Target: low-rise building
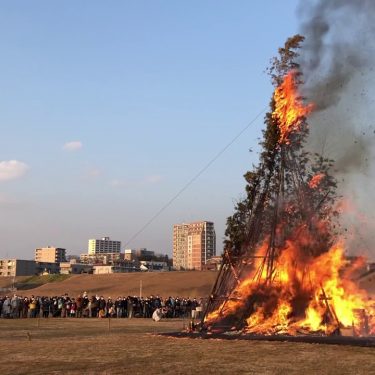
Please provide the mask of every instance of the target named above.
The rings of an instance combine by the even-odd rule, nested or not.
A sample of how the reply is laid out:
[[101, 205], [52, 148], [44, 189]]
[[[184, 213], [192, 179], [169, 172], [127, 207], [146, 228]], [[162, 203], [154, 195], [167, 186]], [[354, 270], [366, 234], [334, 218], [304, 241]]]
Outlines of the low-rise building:
[[30, 276], [36, 274], [36, 262], [33, 260], [10, 259], [9, 259], [0, 259], [0, 276]]
[[46, 262], [37, 262], [33, 260], [11, 259], [0, 259], [0, 276], [30, 276], [44, 274], [55, 274], [60, 272], [60, 268], [58, 263]]
[[136, 250], [134, 249], [125, 249], [124, 252], [124, 259], [128, 261], [132, 261], [136, 259]]
[[60, 272], [60, 267], [59, 263], [47, 262], [35, 262], [35, 265], [36, 269], [34, 274], [38, 275], [47, 274], [59, 274]]
[[93, 274], [103, 274], [122, 273], [137, 272], [141, 270], [132, 263], [127, 263], [129, 264], [115, 265], [94, 265], [93, 268]]
[[63, 274], [76, 274], [89, 273], [93, 273], [93, 265], [90, 264], [80, 263], [75, 260], [71, 260], [70, 262], [61, 262], [60, 265], [60, 273]]
[[124, 254], [125, 261], [126, 260], [130, 260], [128, 261], [137, 260], [153, 260], [151, 259], [155, 257], [155, 252], [150, 250], [148, 250], [145, 248], [142, 248], [138, 249], [125, 249]]
[[141, 271], [151, 271], [149, 272], [158, 271], [168, 271], [169, 269], [167, 262], [152, 261], [142, 260], [138, 263], [140, 263], [140, 267]]
[[151, 250], [147, 250], [146, 248], [139, 248], [141, 249], [136, 249], [135, 252], [136, 257], [140, 260], [150, 260], [155, 256], [155, 252]]
[[214, 256], [207, 260], [206, 264], [202, 266], [202, 270], [209, 270], [216, 271], [220, 270], [222, 263], [223, 257], [221, 256]]
[[123, 260], [124, 260], [124, 254], [122, 253], [115, 253], [87, 254], [85, 253], [80, 255], [80, 259], [81, 263], [92, 264], [99, 264], [108, 265], [119, 262]]

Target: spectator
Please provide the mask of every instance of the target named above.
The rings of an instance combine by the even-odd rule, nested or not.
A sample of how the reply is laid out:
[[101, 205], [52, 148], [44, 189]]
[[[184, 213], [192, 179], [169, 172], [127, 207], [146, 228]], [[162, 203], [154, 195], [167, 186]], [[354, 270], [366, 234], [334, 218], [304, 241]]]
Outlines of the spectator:
[[34, 318], [36, 317], [36, 313], [37, 309], [36, 310], [37, 304], [36, 299], [34, 298], [32, 298], [29, 303], [28, 307], [29, 315], [30, 318]]
[[164, 318], [175, 318], [190, 317], [194, 319], [200, 318], [203, 304], [203, 300], [176, 297], [170, 296], [164, 300], [160, 295], [145, 297], [132, 296], [124, 297], [118, 297], [114, 302], [109, 296], [106, 301], [103, 296], [93, 296], [89, 298], [86, 292], [76, 298], [71, 297], [67, 294], [60, 296], [49, 297], [45, 296], [27, 297], [23, 298], [17, 295], [0, 297], [0, 316], [4, 318], [34, 318], [40, 316], [46, 318], [50, 317], [73, 318], [92, 318], [99, 317], [104, 318], [108, 317], [127, 318], [154, 318], [157, 316]]
[[11, 314], [11, 301], [9, 297], [7, 296], [6, 296], [4, 301], [2, 305], [2, 316], [5, 318], [10, 318]]

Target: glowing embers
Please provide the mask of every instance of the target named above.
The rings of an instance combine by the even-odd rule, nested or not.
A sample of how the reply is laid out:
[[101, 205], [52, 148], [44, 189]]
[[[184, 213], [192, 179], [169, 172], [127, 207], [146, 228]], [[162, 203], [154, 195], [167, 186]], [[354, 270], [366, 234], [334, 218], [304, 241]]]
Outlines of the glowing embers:
[[310, 104], [305, 106], [298, 92], [295, 81], [296, 77], [296, 72], [292, 70], [285, 76], [284, 80], [275, 90], [274, 94], [275, 108], [272, 114], [272, 116], [277, 122], [280, 132], [280, 136], [279, 143], [290, 144], [289, 137], [291, 133], [299, 130], [304, 118], [312, 111], [314, 105]]
[[322, 181], [325, 177], [325, 175], [324, 173], [320, 173], [315, 175], [311, 178], [311, 179], [308, 184], [311, 189], [315, 189], [318, 188]]

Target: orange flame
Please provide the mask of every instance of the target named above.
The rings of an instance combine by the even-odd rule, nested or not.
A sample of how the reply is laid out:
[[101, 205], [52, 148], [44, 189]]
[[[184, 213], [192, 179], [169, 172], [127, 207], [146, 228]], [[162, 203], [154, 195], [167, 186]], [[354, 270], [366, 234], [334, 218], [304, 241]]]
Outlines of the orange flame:
[[[304, 242], [310, 240], [306, 234], [301, 232], [301, 240], [287, 241], [277, 260], [277, 273], [272, 284], [267, 286], [264, 282], [266, 277], [264, 272], [260, 275], [256, 274], [262, 261], [261, 254], [265, 254], [266, 242], [259, 248], [253, 270], [234, 290], [229, 301], [221, 305], [218, 309], [207, 316], [206, 321], [208, 325], [218, 321], [223, 317], [240, 312], [246, 305], [253, 293], [262, 293], [262, 288], [266, 297], [263, 302], [253, 306], [253, 310], [246, 319], [246, 332], [258, 334], [290, 334], [314, 332], [332, 333], [336, 328], [357, 327], [357, 335], [360, 331], [363, 316], [374, 316], [375, 310], [365, 292], [359, 289], [353, 281], [343, 277], [348, 266], [344, 256], [344, 247], [340, 243], [333, 246], [328, 251], [317, 257], [305, 254], [303, 248]], [[375, 332], [375, 321], [369, 320], [367, 333]]]
[[305, 106], [298, 92], [295, 81], [296, 71], [292, 70], [285, 77], [283, 82], [275, 89], [274, 94], [275, 108], [272, 117], [277, 121], [280, 131], [280, 143], [290, 144], [289, 137], [291, 133], [299, 130], [305, 116], [306, 116], [314, 109], [312, 104]]
[[325, 174], [321, 173], [314, 175], [311, 179], [308, 184], [310, 188], [314, 189], [318, 187], [324, 178], [325, 176]]
[[[307, 222], [299, 227], [286, 239], [281, 235], [273, 249], [277, 252], [271, 274], [267, 273], [265, 265], [269, 256], [270, 244], [269, 238], [265, 239], [255, 252], [251, 267], [241, 268], [240, 281], [218, 308], [205, 317], [205, 323], [209, 326], [223, 321], [228, 317], [245, 317], [246, 325], [244, 331], [257, 334], [293, 334], [315, 332], [330, 334], [337, 330], [348, 328], [354, 329], [356, 334], [375, 334], [375, 309], [365, 291], [361, 290], [351, 279], [350, 275], [358, 268], [358, 264], [349, 265], [344, 255], [345, 246], [339, 242], [325, 249], [319, 237], [325, 238], [331, 228], [328, 222], [314, 217], [309, 217]], [[285, 77], [282, 83], [275, 89], [274, 96], [275, 107], [272, 117], [276, 121], [280, 131], [279, 144], [291, 144], [291, 135], [300, 131], [306, 116], [313, 110], [313, 105], [304, 105], [296, 84], [296, 71], [291, 71]], [[323, 172], [312, 177], [307, 185], [312, 189], [318, 188], [326, 176]], [[290, 202], [284, 202], [283, 212], [292, 213], [294, 208]], [[276, 230], [282, 235], [282, 224]]]
[[[214, 322], [225, 316], [229, 315], [236, 312], [239, 307], [242, 307], [246, 300], [246, 297], [250, 295], [253, 290], [256, 286], [256, 284], [254, 281], [257, 276], [257, 273], [251, 273], [244, 281], [240, 282], [231, 294], [228, 300], [222, 303], [218, 309], [214, 311], [207, 315], [206, 321]], [[266, 253], [268, 245], [267, 241], [264, 241], [263, 245], [259, 247], [256, 253], [254, 258], [255, 260], [253, 265], [254, 269], [259, 269], [262, 262]], [[265, 279], [265, 272], [262, 273], [261, 278]]]

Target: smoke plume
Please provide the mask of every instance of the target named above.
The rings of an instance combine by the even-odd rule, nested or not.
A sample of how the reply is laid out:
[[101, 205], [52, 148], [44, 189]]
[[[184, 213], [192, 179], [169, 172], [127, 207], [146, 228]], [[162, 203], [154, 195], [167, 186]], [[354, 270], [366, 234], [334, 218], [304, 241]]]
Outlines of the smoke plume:
[[375, 141], [375, 74], [374, 70], [375, 54], [375, 0], [329, 0], [303, 1], [299, 4], [298, 15], [301, 20], [300, 33], [306, 37], [300, 56], [300, 64], [304, 76], [303, 95], [307, 101], [315, 103], [315, 111], [309, 120], [310, 127], [309, 146], [311, 150], [320, 153], [324, 156], [335, 160], [334, 173], [339, 183], [339, 192], [349, 203], [349, 207], [356, 207], [349, 215], [347, 211], [343, 216], [342, 223], [352, 239], [350, 253], [364, 253], [375, 259], [375, 247], [371, 246], [375, 239], [375, 204], [372, 196], [374, 191], [375, 169], [374, 145]]

